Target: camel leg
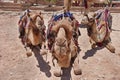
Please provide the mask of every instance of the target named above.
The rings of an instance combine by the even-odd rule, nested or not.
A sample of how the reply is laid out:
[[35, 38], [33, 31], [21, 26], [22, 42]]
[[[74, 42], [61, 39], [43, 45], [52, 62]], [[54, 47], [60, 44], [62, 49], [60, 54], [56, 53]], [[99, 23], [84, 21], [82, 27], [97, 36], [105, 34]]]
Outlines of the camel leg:
[[95, 40], [94, 42], [91, 38], [89, 40], [91, 44], [91, 48], [94, 49], [96, 46]]
[[26, 53], [27, 57], [33, 56], [32, 55], [32, 51], [31, 50], [33, 46], [32, 45], [27, 43], [28, 41], [27, 37], [26, 36], [25, 34], [25, 41], [24, 48], [26, 49]]
[[72, 0], [64, 0], [64, 2], [65, 12], [70, 11], [71, 6], [72, 4]]
[[113, 44], [110, 42], [104, 46], [110, 51], [110, 52], [115, 53], [115, 47], [111, 45]]
[[56, 77], [59, 77], [63, 74], [61, 68], [58, 64], [56, 59], [53, 60], [54, 68], [54, 72], [53, 72]]
[[25, 46], [26, 52], [27, 57], [28, 57], [32, 56], [32, 52], [30, 48], [30, 46], [29, 48], [26, 44]]
[[79, 60], [78, 55], [75, 59], [75, 60], [73, 64], [74, 74], [77, 75], [81, 75], [82, 73], [82, 72], [79, 65]]

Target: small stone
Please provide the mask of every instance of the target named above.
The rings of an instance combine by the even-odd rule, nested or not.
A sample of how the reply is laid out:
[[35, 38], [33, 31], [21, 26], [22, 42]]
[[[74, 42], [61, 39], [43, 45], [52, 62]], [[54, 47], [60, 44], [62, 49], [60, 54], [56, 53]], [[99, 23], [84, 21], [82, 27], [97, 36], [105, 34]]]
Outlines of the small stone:
[[12, 59], [15, 60], [15, 58]]
[[11, 71], [10, 75], [12, 76], [13, 74]]
[[27, 57], [33, 56], [32, 55], [32, 53], [30, 52], [28, 52], [26, 53]]

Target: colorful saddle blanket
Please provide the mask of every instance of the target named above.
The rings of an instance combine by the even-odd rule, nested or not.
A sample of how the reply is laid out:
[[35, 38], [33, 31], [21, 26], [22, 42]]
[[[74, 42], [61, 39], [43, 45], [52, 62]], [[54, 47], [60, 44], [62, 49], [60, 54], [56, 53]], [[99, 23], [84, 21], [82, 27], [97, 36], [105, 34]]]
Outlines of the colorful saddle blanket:
[[104, 10], [99, 10], [95, 13], [97, 14], [95, 18], [96, 18], [96, 22], [99, 30], [102, 26], [101, 21], [106, 23], [107, 27], [110, 29], [111, 29], [112, 23], [112, 16], [110, 14], [109, 10], [105, 8]]
[[69, 17], [72, 21], [73, 19], [73, 14], [69, 12], [68, 12], [61, 14], [57, 15], [53, 15], [53, 21], [56, 21], [63, 18], [64, 17]]

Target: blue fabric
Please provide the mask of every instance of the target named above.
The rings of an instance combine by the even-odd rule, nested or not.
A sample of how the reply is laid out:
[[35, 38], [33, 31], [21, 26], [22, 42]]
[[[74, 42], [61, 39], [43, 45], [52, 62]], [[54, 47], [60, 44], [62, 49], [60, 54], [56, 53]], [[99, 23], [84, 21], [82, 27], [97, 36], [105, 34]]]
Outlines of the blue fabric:
[[24, 15], [21, 15], [20, 17], [20, 21], [22, 19]]
[[20, 16], [20, 21], [23, 17], [24, 15], [25, 17], [25, 13], [27, 13], [32, 12], [28, 9], [24, 11], [24, 14]]
[[55, 15], [53, 16], [53, 20], [56, 21], [63, 17], [64, 16], [65, 17], [69, 17], [71, 20], [73, 16], [73, 14], [69, 12], [67, 12], [63, 14]]

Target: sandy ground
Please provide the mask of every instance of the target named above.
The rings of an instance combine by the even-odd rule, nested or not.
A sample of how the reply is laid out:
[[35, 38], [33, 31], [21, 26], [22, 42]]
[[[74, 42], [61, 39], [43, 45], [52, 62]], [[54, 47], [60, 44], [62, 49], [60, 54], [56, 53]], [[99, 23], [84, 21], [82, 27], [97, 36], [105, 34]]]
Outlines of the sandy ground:
[[[120, 25], [119, 27], [120, 19], [120, 14], [114, 13], [112, 14], [113, 18], [113, 27], [112, 25], [113, 30], [111, 34], [112, 42], [116, 49], [116, 53], [114, 54], [110, 52], [105, 48], [97, 48], [93, 50], [91, 50], [91, 49], [88, 38], [86, 28], [80, 28], [81, 34], [81, 35], [79, 38], [79, 45], [81, 49], [81, 50], [80, 54], [79, 52], [80, 66], [82, 70], [82, 75], [74, 75], [73, 70], [72, 68], [66, 69], [65, 68], [63, 76], [59, 77], [55, 77], [53, 74], [53, 68], [51, 60], [51, 55], [49, 52], [48, 55], [47, 61], [49, 61], [49, 63], [46, 62], [46, 57], [40, 55], [40, 51], [38, 49], [34, 49], [33, 52], [34, 52], [32, 56], [28, 58], [27, 57], [25, 53], [26, 53], [24, 46], [23, 46], [18, 37], [18, 28], [17, 23], [19, 19], [20, 13], [18, 12], [6, 12], [0, 11], [0, 80], [120, 80]], [[51, 14], [44, 14], [45, 22], [47, 26], [48, 19], [50, 18]], [[79, 22], [81, 21], [81, 17], [82, 17], [80, 13], [75, 13], [75, 16]]]

